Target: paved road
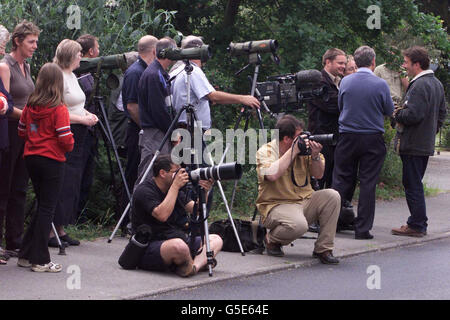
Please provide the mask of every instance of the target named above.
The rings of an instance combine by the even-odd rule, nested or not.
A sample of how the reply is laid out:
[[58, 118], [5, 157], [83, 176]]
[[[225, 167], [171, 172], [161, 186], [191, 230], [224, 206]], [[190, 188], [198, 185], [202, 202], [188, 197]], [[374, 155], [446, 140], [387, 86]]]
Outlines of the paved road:
[[182, 290], [168, 294], [150, 297], [150, 299], [201, 300], [215, 299], [220, 300], [260, 300], [273, 299], [277, 300], [306, 299], [345, 299], [354, 300], [393, 299], [439, 299], [450, 299], [450, 238], [416, 245], [342, 259], [339, 266], [329, 266], [318, 264], [262, 275], [226, 281], [197, 288]]

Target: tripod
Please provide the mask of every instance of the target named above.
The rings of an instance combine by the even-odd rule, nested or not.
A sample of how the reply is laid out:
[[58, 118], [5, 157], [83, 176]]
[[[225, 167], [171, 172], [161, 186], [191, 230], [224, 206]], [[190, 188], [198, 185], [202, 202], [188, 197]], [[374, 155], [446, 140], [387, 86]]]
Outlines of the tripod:
[[[255, 53], [249, 54], [249, 63], [241, 69], [235, 74], [236, 76], [253, 64], [255, 66], [253, 78], [251, 78], [251, 95], [254, 96], [256, 92], [257, 96], [261, 96], [256, 86], [260, 66], [262, 62], [260, 54]], [[243, 118], [245, 118], [244, 132], [247, 131], [251, 114], [249, 111], [247, 106], [242, 107], [239, 115], [234, 127], [234, 132], [238, 129]], [[263, 138], [265, 142], [267, 139], [266, 133], [264, 129], [264, 125], [260, 108], [256, 109], [259, 125], [263, 133]], [[219, 164], [222, 164], [230, 148], [232, 141], [228, 141], [226, 147]], [[237, 179], [235, 181], [232, 193], [231, 204], [231, 210], [234, 202], [237, 183]], [[261, 103], [265, 111], [269, 113], [272, 117], [273, 115], [268, 108], [265, 102], [261, 99]], [[255, 214], [252, 219], [255, 220]]]

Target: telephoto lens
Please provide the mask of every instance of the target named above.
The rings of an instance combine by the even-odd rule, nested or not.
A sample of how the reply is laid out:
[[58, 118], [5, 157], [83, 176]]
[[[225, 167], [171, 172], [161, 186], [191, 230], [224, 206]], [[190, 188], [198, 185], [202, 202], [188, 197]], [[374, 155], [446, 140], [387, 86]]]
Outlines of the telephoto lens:
[[243, 173], [242, 166], [235, 162], [227, 163], [219, 165], [196, 169], [189, 172], [189, 178], [191, 181], [206, 180], [210, 179], [217, 180], [237, 180], [241, 178]]
[[310, 135], [308, 138], [309, 140], [317, 142], [323, 145], [328, 145], [335, 146], [337, 143], [337, 135], [335, 134], [320, 134], [318, 135]]

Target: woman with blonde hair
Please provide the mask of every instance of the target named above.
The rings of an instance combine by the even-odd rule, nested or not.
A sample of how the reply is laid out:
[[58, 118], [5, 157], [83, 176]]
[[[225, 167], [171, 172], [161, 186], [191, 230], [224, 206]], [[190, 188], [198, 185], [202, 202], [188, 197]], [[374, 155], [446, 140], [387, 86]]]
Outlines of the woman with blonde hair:
[[29, 98], [28, 102], [22, 113], [18, 128], [18, 133], [25, 141], [24, 156], [26, 165], [31, 178], [37, 201], [37, 209], [33, 216], [23, 240], [19, 255], [18, 265], [22, 267], [30, 267], [33, 272], [58, 272], [62, 271], [62, 266], [51, 262], [48, 247], [49, 236], [56, 206], [59, 199], [64, 173], [65, 153], [73, 150], [74, 140], [70, 129], [69, 114], [63, 102], [64, 83], [61, 69], [55, 63], [46, 63], [40, 70], [36, 83], [36, 88]]
[[[61, 241], [65, 242], [65, 245], [79, 245], [80, 242], [66, 234], [64, 227], [74, 222], [74, 218], [77, 210], [80, 191], [82, 170], [82, 160], [85, 152], [90, 151], [83, 148], [84, 140], [88, 133], [88, 127], [95, 125], [99, 119], [95, 115], [89, 112], [84, 108], [86, 99], [84, 92], [83, 92], [73, 71], [79, 67], [82, 47], [79, 43], [73, 40], [65, 39], [61, 41], [56, 50], [54, 61], [62, 70], [64, 81], [64, 88], [63, 99], [68, 110], [71, 124], [70, 126], [74, 137], [74, 147], [72, 152], [68, 154], [65, 169], [64, 178], [61, 196], [55, 211], [54, 223]], [[59, 247], [56, 238], [51, 230], [48, 246]]]

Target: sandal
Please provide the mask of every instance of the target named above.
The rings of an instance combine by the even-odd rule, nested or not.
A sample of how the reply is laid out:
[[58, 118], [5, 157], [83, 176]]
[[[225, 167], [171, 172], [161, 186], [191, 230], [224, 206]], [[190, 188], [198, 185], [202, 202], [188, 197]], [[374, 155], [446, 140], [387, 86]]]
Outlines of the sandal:
[[189, 277], [195, 275], [197, 272], [196, 266], [191, 262], [189, 261], [184, 264], [177, 267], [176, 270], [176, 274], [182, 277]]
[[47, 264], [41, 265], [37, 264], [33, 264], [31, 267], [31, 270], [35, 272], [47, 272], [56, 273], [61, 271], [62, 269], [62, 265], [53, 263], [54, 262], [50, 262]]
[[0, 265], [6, 265], [7, 263], [5, 260], [1, 259], [0, 260]]

